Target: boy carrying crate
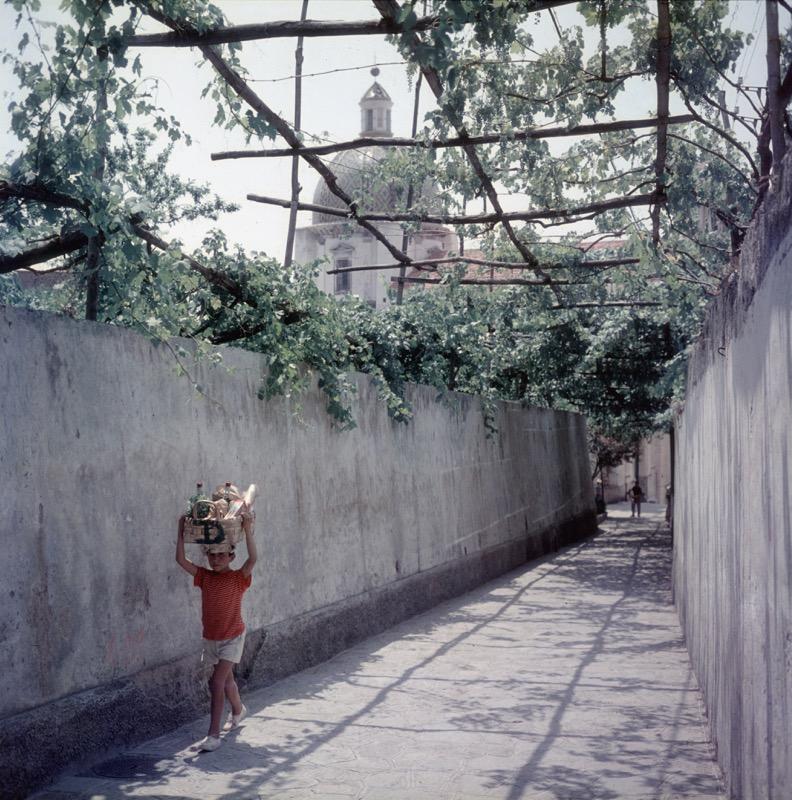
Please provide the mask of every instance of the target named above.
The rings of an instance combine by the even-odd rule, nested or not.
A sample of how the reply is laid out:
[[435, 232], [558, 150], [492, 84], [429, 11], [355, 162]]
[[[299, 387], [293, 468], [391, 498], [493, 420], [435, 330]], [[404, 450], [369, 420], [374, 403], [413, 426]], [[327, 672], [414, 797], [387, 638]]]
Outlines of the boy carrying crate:
[[204, 547], [209, 563], [209, 569], [195, 565], [185, 555], [185, 527], [188, 521], [187, 514], [179, 518], [176, 551], [176, 562], [193, 577], [193, 583], [202, 591], [202, 612], [204, 656], [214, 668], [209, 683], [211, 696], [209, 732], [198, 746], [201, 751], [214, 751], [221, 745], [220, 730], [226, 698], [232, 708], [223, 729], [229, 730], [239, 725], [248, 711], [241, 700], [232, 669], [241, 659], [245, 638], [245, 626], [241, 616], [242, 596], [251, 585], [253, 568], [257, 560], [257, 552], [254, 537], [254, 514], [248, 511], [242, 514], [242, 524], [249, 556], [239, 570], [232, 570], [229, 565], [235, 556], [235, 545], [224, 542]]

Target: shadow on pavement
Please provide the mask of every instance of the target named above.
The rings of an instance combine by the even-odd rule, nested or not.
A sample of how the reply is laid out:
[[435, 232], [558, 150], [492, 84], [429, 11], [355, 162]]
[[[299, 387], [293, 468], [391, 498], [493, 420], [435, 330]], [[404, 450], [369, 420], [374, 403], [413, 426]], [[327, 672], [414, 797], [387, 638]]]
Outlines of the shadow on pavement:
[[[669, 625], [671, 555], [670, 535], [659, 513], [632, 520], [617, 511], [594, 538], [541, 559], [380, 634], [324, 663], [247, 697], [251, 717], [247, 726], [228, 734], [220, 751], [200, 755], [186, 750], [190, 737], [203, 735], [198, 723], [146, 744], [127, 756], [139, 759], [137, 774], [113, 776], [110, 761], [93, 768], [93, 774], [117, 778], [111, 797], [149, 796], [171, 785], [224, 785], [224, 799], [317, 797], [317, 775], [348, 789], [347, 796], [408, 798], [461, 796], [506, 798], [611, 799], [623, 797], [721, 797], [715, 769], [700, 763], [707, 748], [697, 704], [697, 689], [686, 658], [680, 629]], [[405, 761], [410, 742], [424, 736], [442, 757], [444, 740], [457, 749], [450, 759], [455, 769], [431, 762], [440, 782], [434, 793], [414, 794], [398, 780], [402, 772], [425, 768]], [[382, 780], [393, 772], [391, 794], [366, 793], [373, 777]], [[350, 693], [350, 708], [324, 707], [341, 689]], [[368, 738], [375, 740], [368, 776], [361, 765]], [[402, 651], [397, 664], [384, 652], [397, 643]], [[658, 666], [668, 665], [668, 682]], [[276, 732], [288, 722], [288, 734]]]

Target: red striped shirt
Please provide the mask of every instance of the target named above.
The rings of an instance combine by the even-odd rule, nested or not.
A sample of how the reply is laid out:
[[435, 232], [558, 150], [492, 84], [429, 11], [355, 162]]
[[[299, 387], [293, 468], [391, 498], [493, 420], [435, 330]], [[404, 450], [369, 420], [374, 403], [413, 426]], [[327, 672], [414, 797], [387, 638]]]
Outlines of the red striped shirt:
[[251, 584], [252, 576], [244, 576], [240, 570], [228, 570], [218, 573], [198, 566], [198, 571], [194, 577], [194, 584], [202, 590], [202, 610], [203, 638], [215, 641], [231, 639], [240, 635], [245, 629], [241, 614], [242, 595]]

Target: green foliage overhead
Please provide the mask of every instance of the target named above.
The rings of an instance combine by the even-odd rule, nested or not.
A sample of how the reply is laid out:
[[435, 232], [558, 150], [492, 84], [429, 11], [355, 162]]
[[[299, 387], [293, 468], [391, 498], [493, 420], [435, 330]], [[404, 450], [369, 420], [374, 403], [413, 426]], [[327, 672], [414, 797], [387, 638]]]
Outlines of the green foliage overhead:
[[[317, 263], [286, 268], [272, 259], [231, 246], [220, 231], [208, 229], [201, 247], [186, 255], [172, 232], [181, 220], [214, 220], [234, 207], [169, 170], [174, 143], [189, 140], [174, 117], [155, 103], [142, 77], [142, 55], [124, 46], [146, 14], [180, 32], [201, 32], [228, 24], [220, 7], [197, 0], [62, 0], [70, 21], [45, 32], [34, 23], [2, 57], [22, 87], [7, 109], [21, 149], [1, 171], [0, 263], [14, 264], [41, 244], [74, 243], [46, 260], [55, 277], [46, 289], [26, 289], [10, 266], [0, 278], [0, 301], [82, 316], [88, 282], [98, 277], [98, 320], [137, 329], [165, 343], [175, 335], [194, 339], [201, 349], [229, 342], [263, 353], [268, 367], [260, 389], [263, 397], [296, 392], [308, 379], [302, 364], [316, 371], [331, 413], [341, 426], [354, 425], [348, 373], [354, 369], [372, 375], [394, 420], [410, 419], [403, 388], [410, 381], [481, 396], [489, 422], [496, 399], [579, 410], [588, 415], [603, 459], [618, 457], [619, 447], [668, 424], [668, 407], [683, 389], [685, 349], [695, 336], [703, 308], [730, 266], [759, 194], [755, 141], [743, 144], [725, 122], [717, 92], [748, 40], [723, 26], [728, 5], [720, 0], [672, 3], [671, 89], [699, 116], [697, 123], [669, 129], [660, 245], [652, 245], [645, 209], [618, 209], [588, 214], [590, 234], [614, 234], [619, 247], [581, 253], [581, 232], [550, 241], [530, 225], [515, 225], [520, 244], [537, 257], [540, 271], [496, 274], [548, 278], [546, 285], [484, 289], [463, 285], [464, 267], [449, 267], [438, 289], [407, 291], [404, 304], [377, 313], [358, 298], [332, 299], [316, 289]], [[656, 132], [651, 129], [611, 132], [574, 140], [563, 153], [543, 139], [515, 140], [515, 132], [553, 124], [565, 126], [609, 122], [628, 81], [646, 81], [647, 103], [634, 116], [650, 116], [655, 103], [656, 19], [652, 5], [638, 0], [591, 0], [577, 4], [582, 24], [558, 29], [550, 42], [537, 42], [532, 0], [433, 0], [428, 9], [439, 21], [426, 33], [413, 31], [423, 4], [403, 2], [395, 16], [404, 32], [391, 38], [416, 72], [430, 70], [443, 87], [439, 109], [428, 115], [418, 136], [425, 141], [467, 133], [500, 133], [499, 141], [475, 150], [501, 193], [519, 194], [530, 208], [569, 208], [655, 189]], [[409, 188], [437, 184], [439, 195], [418, 191], [414, 211], [467, 212], [487, 191], [460, 149], [417, 148], [387, 155], [358, 183], [360, 210], [383, 183], [405, 202]], [[213, 104], [213, 125], [242, 129], [250, 140], [274, 137], [274, 128], [214, 75], [203, 93]], [[477, 238], [486, 258], [510, 262], [524, 261], [512, 238], [499, 226], [470, 225], [458, 230], [464, 239]], [[23, 27], [40, 10], [39, 0], [10, 0]], [[593, 270], [580, 262], [630, 255], [640, 263]], [[215, 48], [244, 77], [238, 44]], [[610, 302], [653, 302], [655, 307], [608, 308]], [[100, 253], [97, 267], [86, 255], [91, 248]], [[631, 35], [613, 40], [617, 26]]]

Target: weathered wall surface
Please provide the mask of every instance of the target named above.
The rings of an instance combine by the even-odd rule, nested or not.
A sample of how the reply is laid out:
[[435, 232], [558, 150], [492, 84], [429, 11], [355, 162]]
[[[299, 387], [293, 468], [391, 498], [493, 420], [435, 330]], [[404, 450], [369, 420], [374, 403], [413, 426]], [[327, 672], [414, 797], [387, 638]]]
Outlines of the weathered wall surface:
[[36, 313], [0, 308], [0, 418], [2, 422], [0, 481], [6, 496], [2, 522], [5, 564], [0, 619], [5, 668], [0, 672], [0, 780], [5, 798], [43, 780], [49, 771], [95, 751], [163, 730], [206, 710], [198, 656], [200, 649], [200, 595], [174, 561], [175, 521], [197, 478], [212, 486], [227, 479], [259, 483], [257, 534], [261, 558], [244, 606], [249, 636], [240, 674], [252, 684], [261, 684], [326, 658], [354, 641], [559, 545], [593, 532], [595, 524], [583, 419], [575, 415], [503, 404], [498, 413], [499, 436], [487, 440], [477, 400], [456, 395], [452, 407], [436, 402], [433, 389], [412, 387], [415, 420], [406, 427], [390, 421], [368, 378], [357, 377], [356, 431], [342, 433], [333, 428], [317, 390], [303, 398], [299, 418], [286, 400], [263, 402], [255, 397], [263, 362], [257, 355], [227, 348], [223, 355], [234, 372], [204, 363], [189, 367], [207, 395], [193, 393], [189, 381], [175, 376], [172, 353], [130, 332]]
[[674, 587], [676, 599], [695, 670], [701, 684], [718, 752], [732, 798], [786, 800], [792, 791], [792, 411], [792, 163], [787, 158], [785, 185], [768, 199], [744, 241], [739, 274], [711, 310], [705, 330], [690, 363], [684, 412], [677, 422], [678, 445], [676, 474]]

